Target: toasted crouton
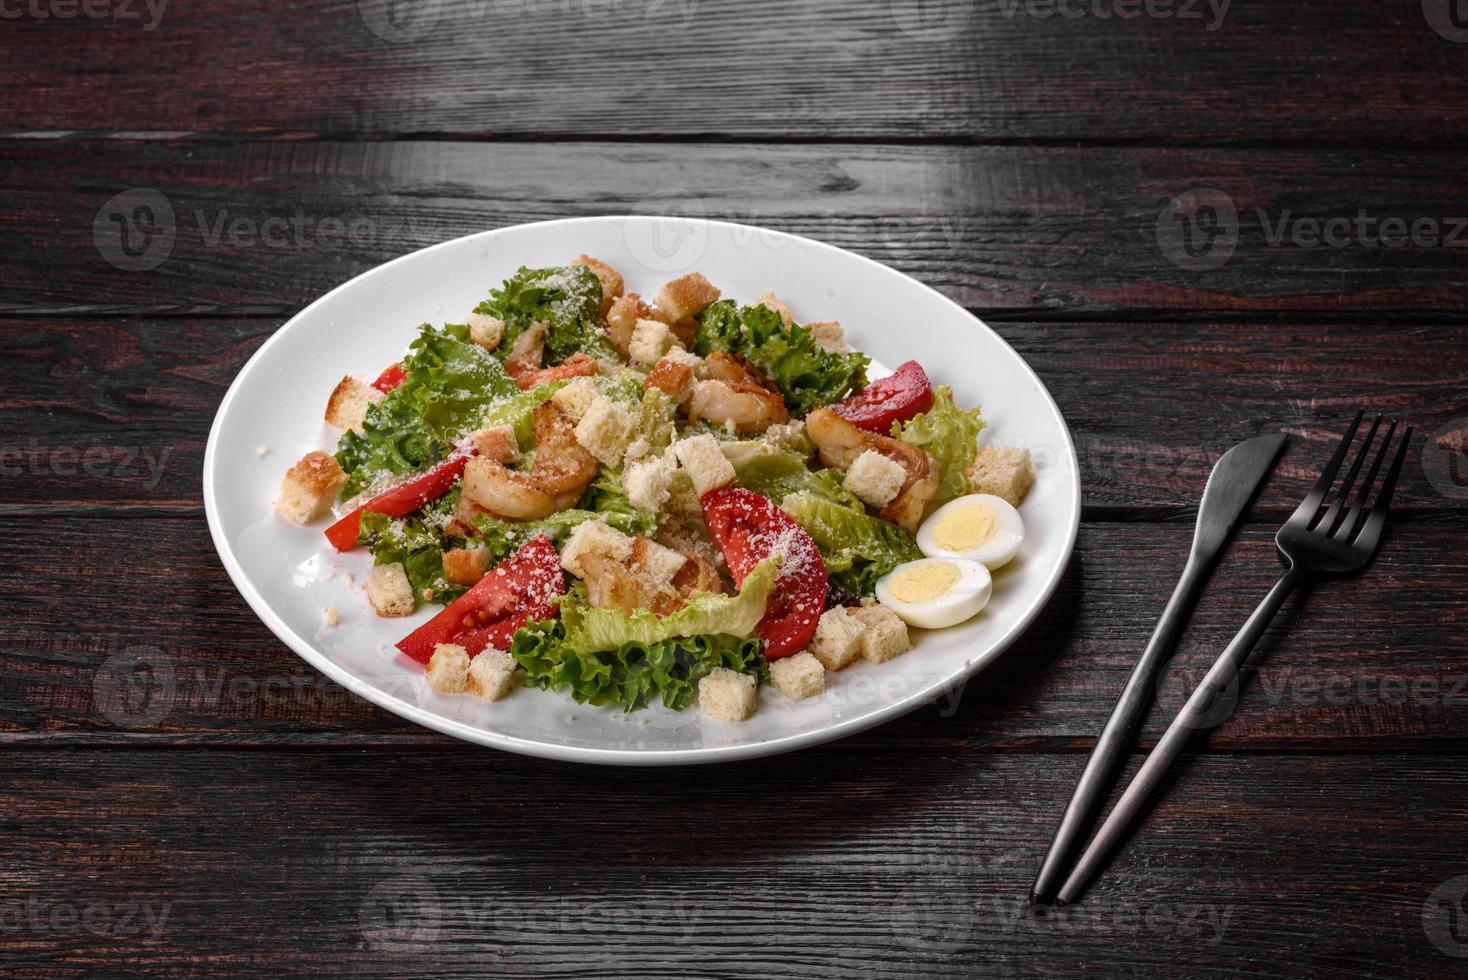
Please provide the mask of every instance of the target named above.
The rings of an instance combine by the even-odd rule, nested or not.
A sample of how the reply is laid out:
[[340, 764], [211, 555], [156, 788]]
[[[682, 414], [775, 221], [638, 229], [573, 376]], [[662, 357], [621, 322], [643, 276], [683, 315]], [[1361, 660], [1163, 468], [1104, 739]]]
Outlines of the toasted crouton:
[[721, 450], [717, 441], [712, 435], [703, 434], [679, 440], [673, 447], [675, 454], [692, 481], [698, 495], [732, 484], [736, 477], [735, 470]]
[[619, 465], [626, 450], [633, 425], [631, 417], [626, 409], [604, 395], [597, 395], [574, 428], [576, 441], [599, 461], [613, 467]]
[[506, 463], [515, 458], [519, 452], [518, 441], [512, 428], [507, 425], [477, 430], [470, 438], [479, 456], [502, 463]]
[[837, 671], [849, 665], [861, 652], [862, 625], [846, 607], [835, 607], [823, 613], [807, 650], [828, 670]]
[[489, 552], [487, 548], [477, 548], [461, 548], [451, 549], [443, 553], [442, 560], [445, 578], [454, 584], [472, 585], [478, 582], [489, 568]]
[[756, 705], [756, 681], [754, 677], [723, 667], [717, 667], [698, 682], [698, 702], [703, 713], [712, 718], [725, 721], [743, 721], [754, 713]]
[[561, 548], [560, 559], [562, 567], [573, 575], [582, 578], [587, 576], [581, 560], [588, 555], [595, 555], [619, 563], [626, 563], [632, 555], [633, 539], [600, 520], [588, 520], [577, 525]]
[[370, 405], [383, 401], [386, 394], [355, 378], [347, 376], [336, 386], [329, 397], [324, 416], [327, 422], [336, 427], [360, 433], [363, 421]]
[[467, 324], [469, 328], [469, 338], [472, 343], [491, 351], [497, 349], [501, 343], [506, 325], [502, 319], [484, 314], [472, 313], [467, 318]]
[[507, 651], [489, 648], [474, 657], [468, 664], [465, 691], [470, 694], [488, 702], [499, 700], [509, 693], [520, 680], [522, 672], [517, 669], [517, 663]]
[[394, 617], [410, 615], [414, 611], [415, 598], [403, 565], [399, 561], [374, 566], [366, 582], [367, 594], [370, 602], [379, 616]]
[[668, 394], [675, 404], [680, 404], [686, 400], [694, 385], [694, 371], [690, 366], [675, 361], [664, 355], [654, 366], [645, 381], [645, 388], [657, 388]]
[[634, 574], [640, 579], [651, 593], [670, 589], [674, 578], [689, 560], [681, 553], [640, 536], [634, 539], [629, 565]]
[[471, 664], [470, 659], [464, 647], [457, 644], [437, 644], [426, 667], [425, 678], [430, 688], [439, 693], [463, 693], [466, 689]]
[[811, 333], [816, 345], [829, 353], [838, 354], [852, 353], [853, 349], [845, 339], [843, 328], [839, 322], [831, 321], [810, 323], [805, 325]]
[[551, 397], [551, 401], [561, 408], [562, 412], [575, 421], [579, 421], [585, 414], [587, 410], [600, 393], [595, 384], [589, 377], [580, 377], [560, 389]]
[[868, 449], [855, 459], [847, 470], [842, 485], [872, 507], [883, 508], [897, 496], [907, 477], [906, 471], [900, 464], [873, 449]]
[[634, 506], [642, 510], [657, 512], [668, 499], [676, 467], [676, 460], [672, 455], [664, 453], [650, 458], [628, 464], [623, 473], [623, 486], [629, 502]]
[[793, 316], [790, 308], [771, 291], [765, 293], [756, 299], [755, 305], [762, 305], [779, 314], [784, 329], [788, 330], [793, 322]]
[[671, 281], [663, 286], [654, 299], [654, 305], [673, 322], [683, 320], [719, 299], [721, 292], [701, 274], [694, 272]]
[[795, 655], [771, 661], [769, 667], [770, 679], [775, 688], [793, 700], [802, 700], [818, 694], [825, 688], [825, 667], [810, 651], [801, 651]]
[[571, 265], [581, 265], [590, 268], [596, 275], [601, 284], [602, 290], [601, 312], [604, 318], [615, 300], [622, 295], [624, 287], [623, 277], [611, 266], [595, 258], [583, 254], [572, 261]]
[[882, 663], [912, 648], [906, 624], [890, 609], [880, 604], [851, 609], [850, 614], [861, 625], [861, 654], [867, 662]]
[[275, 510], [285, 518], [297, 524], [306, 524], [326, 515], [347, 478], [335, 458], [329, 454], [318, 450], [307, 454], [286, 472], [279, 497], [274, 505]]
[[635, 363], [643, 365], [652, 365], [679, 344], [666, 324], [650, 319], [640, 319], [636, 324], [628, 348], [629, 357]]
[[988, 493], [1000, 497], [1017, 508], [1036, 478], [1036, 473], [1029, 450], [986, 445], [978, 451], [973, 462], [966, 472], [972, 491], [978, 493]]

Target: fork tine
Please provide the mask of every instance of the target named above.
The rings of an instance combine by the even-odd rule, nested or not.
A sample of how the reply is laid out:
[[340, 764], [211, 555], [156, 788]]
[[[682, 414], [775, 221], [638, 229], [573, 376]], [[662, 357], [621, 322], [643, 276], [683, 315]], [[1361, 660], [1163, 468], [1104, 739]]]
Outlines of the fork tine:
[[1328, 510], [1316, 527], [1328, 535], [1337, 530], [1340, 519], [1348, 504], [1355, 481], [1365, 460], [1370, 453], [1371, 447], [1383, 417], [1379, 414], [1374, 419], [1363, 442], [1357, 451], [1345, 478], [1330, 505]]
[[1360, 488], [1350, 509], [1338, 526], [1330, 529], [1328, 533], [1339, 540], [1349, 540], [1356, 530], [1359, 517], [1375, 484], [1376, 477], [1390, 447], [1397, 424], [1393, 419], [1376, 453], [1371, 466]]
[[1334, 454], [1312, 490], [1307, 495], [1293, 514], [1291, 519], [1304, 521], [1308, 524], [1315, 516], [1353, 440], [1364, 413], [1363, 409], [1358, 411], [1346, 433], [1338, 445]]
[[1413, 426], [1407, 425], [1400, 446], [1385, 481], [1368, 514], [1360, 534], [1354, 543], [1357, 548], [1365, 548], [1375, 550], [1397, 483], [1411, 439]]

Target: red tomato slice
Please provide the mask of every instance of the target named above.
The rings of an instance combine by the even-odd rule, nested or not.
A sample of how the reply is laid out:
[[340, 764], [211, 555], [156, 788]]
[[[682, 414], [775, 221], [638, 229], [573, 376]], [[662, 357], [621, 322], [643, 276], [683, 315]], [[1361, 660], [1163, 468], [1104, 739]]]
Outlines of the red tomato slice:
[[368, 511], [392, 517], [403, 517], [449, 491], [462, 474], [469, 457], [477, 454], [473, 446], [456, 450], [441, 462], [429, 470], [372, 498], [337, 521], [324, 532], [330, 543], [339, 551], [346, 551], [356, 548], [362, 514]]
[[406, 373], [399, 363], [394, 363], [384, 370], [378, 378], [372, 383], [372, 387], [385, 393], [390, 392], [400, 386], [406, 378]]
[[933, 404], [932, 386], [923, 368], [915, 361], [908, 361], [899, 366], [892, 375], [869, 384], [866, 388], [842, 402], [831, 406], [833, 411], [857, 427], [885, 435], [889, 434], [894, 423], [903, 422], [930, 410]]
[[488, 647], [507, 649], [514, 633], [530, 619], [548, 619], [557, 613], [554, 599], [566, 592], [565, 576], [555, 547], [545, 535], [536, 535], [484, 576], [479, 582], [430, 620], [399, 642], [397, 648], [412, 659], [427, 664], [438, 644], [451, 642], [461, 644], [472, 658]]
[[773, 555], [782, 556], [780, 571], [758, 631], [765, 640], [765, 656], [772, 660], [791, 655], [804, 648], [814, 634], [826, 602], [828, 581], [820, 552], [806, 531], [770, 500], [745, 488], [728, 488], [705, 493], [701, 499], [704, 518], [714, 542], [719, 546], [737, 584], [742, 584], [745, 577], [762, 561]]

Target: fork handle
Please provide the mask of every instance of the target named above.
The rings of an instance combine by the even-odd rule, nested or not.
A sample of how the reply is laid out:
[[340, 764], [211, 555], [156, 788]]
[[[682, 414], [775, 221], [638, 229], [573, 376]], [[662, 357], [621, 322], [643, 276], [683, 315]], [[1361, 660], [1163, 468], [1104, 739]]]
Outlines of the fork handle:
[[1305, 580], [1307, 574], [1292, 566], [1269, 592], [1209, 670], [1138, 771], [1074, 868], [1058, 895], [1060, 902], [1069, 903], [1076, 899], [1119, 843], [1131, 825], [1140, 815], [1148, 798], [1183, 751], [1193, 734], [1201, 728], [1212, 727], [1205, 723], [1217, 697], [1224, 692], [1291, 592]]

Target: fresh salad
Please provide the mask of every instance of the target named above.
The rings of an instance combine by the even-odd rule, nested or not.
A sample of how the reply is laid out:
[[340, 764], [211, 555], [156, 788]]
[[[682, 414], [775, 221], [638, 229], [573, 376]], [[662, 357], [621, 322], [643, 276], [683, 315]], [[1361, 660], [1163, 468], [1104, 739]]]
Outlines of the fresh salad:
[[522, 685], [567, 692], [578, 702], [639, 710], [655, 702], [732, 721], [750, 717], [763, 684], [797, 700], [822, 692], [829, 676], [858, 660], [881, 663], [912, 648], [908, 628], [945, 628], [979, 614], [991, 597], [991, 571], [1015, 558], [1025, 534], [1018, 508], [1035, 475], [1027, 450], [979, 444], [984, 421], [911, 360], [877, 381], [868, 379], [869, 357], [850, 347], [838, 322], [799, 322], [772, 293], [741, 305], [697, 272], [668, 282], [650, 301], [625, 289], [623, 277], [607, 264], [584, 255], [564, 267], [521, 269], [456, 324], [422, 325], [403, 358], [371, 381], [345, 377], [328, 398], [325, 419], [343, 430], [334, 453], [310, 452], [287, 472], [275, 510], [300, 525], [334, 517], [324, 536], [334, 550], [371, 553], [365, 597], [379, 617], [408, 617], [424, 605], [443, 607], [397, 643], [397, 651], [421, 665], [432, 690], [498, 700]]

